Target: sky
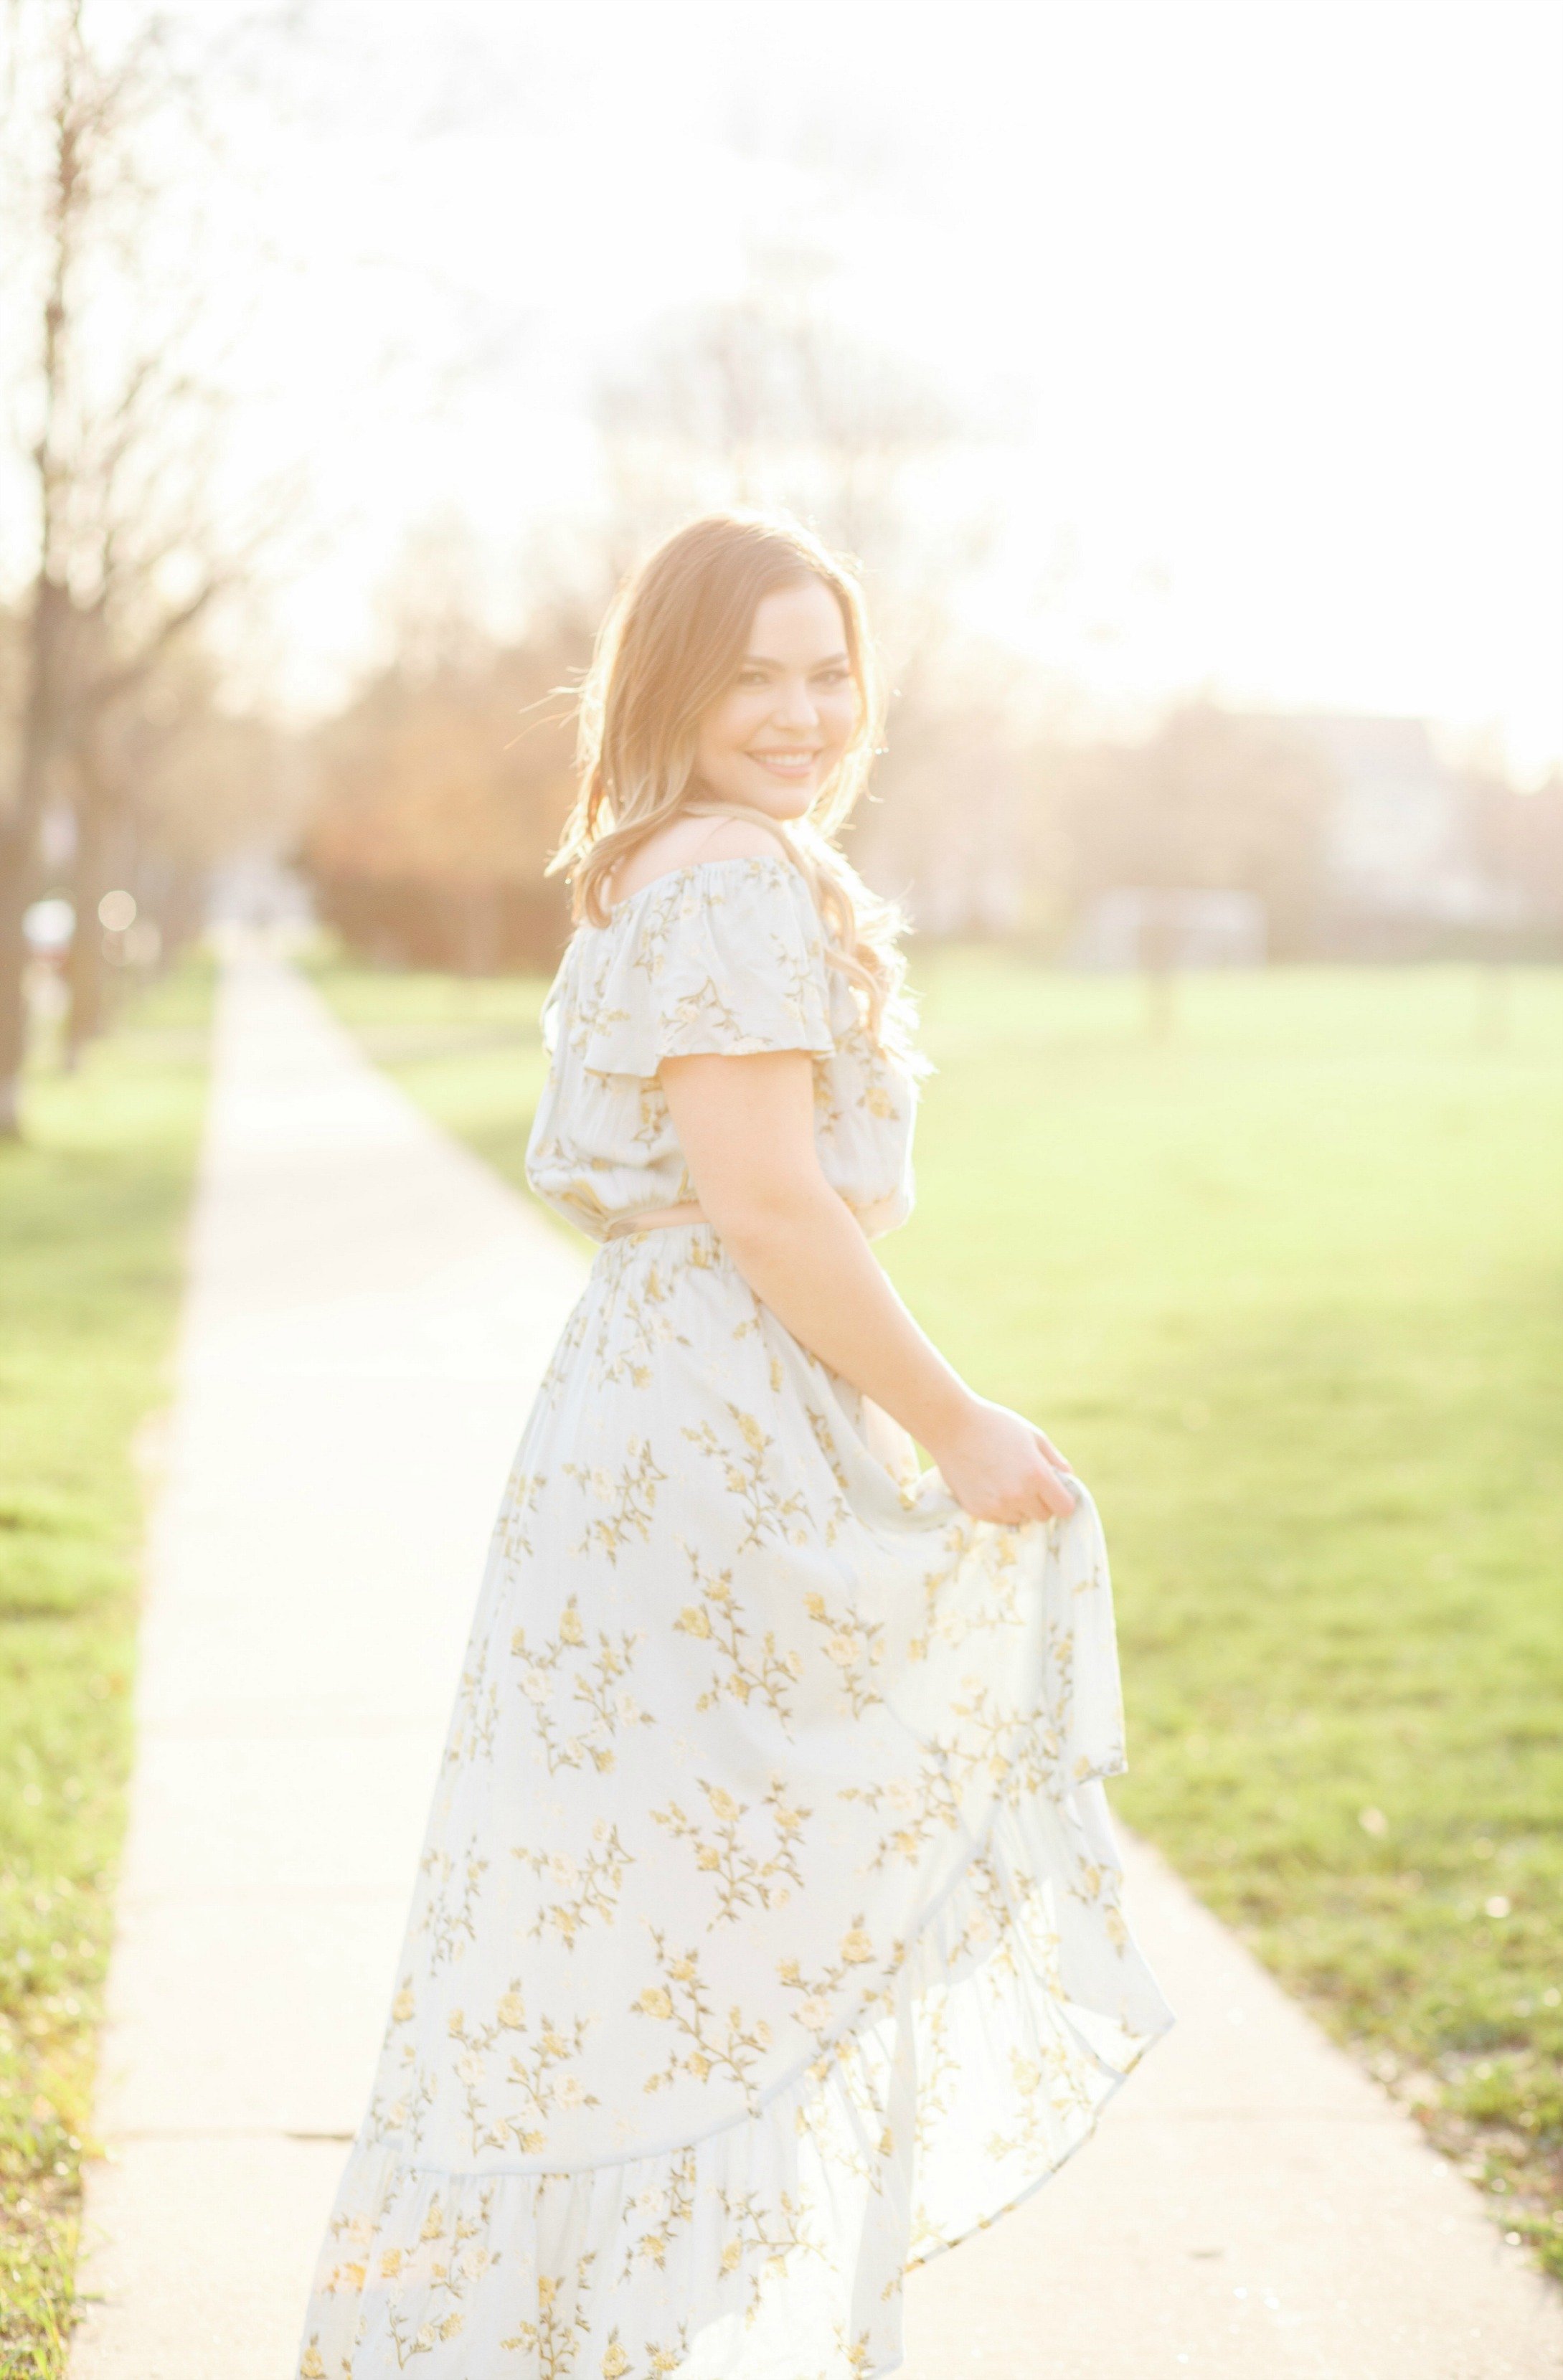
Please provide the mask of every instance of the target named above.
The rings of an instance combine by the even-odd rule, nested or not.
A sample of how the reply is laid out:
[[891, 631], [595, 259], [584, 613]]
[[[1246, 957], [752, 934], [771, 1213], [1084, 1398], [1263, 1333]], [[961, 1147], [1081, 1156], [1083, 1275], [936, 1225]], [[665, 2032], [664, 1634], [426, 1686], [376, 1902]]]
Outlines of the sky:
[[250, 669], [297, 707], [333, 701], [384, 638], [386, 589], [418, 535], [463, 524], [498, 611], [517, 599], [529, 537], [593, 500], [599, 471], [592, 395], [671, 308], [733, 294], [778, 253], [809, 254], [840, 322], [940, 382], [973, 426], [942, 497], [997, 526], [990, 554], [959, 599], [974, 624], [1021, 649], [1102, 712], [1130, 720], [1196, 689], [1237, 702], [1424, 713], [1533, 776], [1563, 754], [1563, 19], [1552, 0], [1317, 0], [1307, 8], [1213, 1], [795, 1], [620, 0], [317, 0], [276, 80], [230, 111], [220, 185], [200, 202], [231, 267], [225, 366], [238, 395], [228, 468], [237, 481], [296, 485], [305, 524], [245, 628]]

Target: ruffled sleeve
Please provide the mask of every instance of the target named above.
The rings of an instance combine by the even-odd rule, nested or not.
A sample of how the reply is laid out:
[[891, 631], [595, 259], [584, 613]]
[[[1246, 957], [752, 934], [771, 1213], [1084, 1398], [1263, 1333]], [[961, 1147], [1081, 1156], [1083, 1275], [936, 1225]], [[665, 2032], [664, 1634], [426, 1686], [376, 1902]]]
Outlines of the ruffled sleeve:
[[589, 1072], [650, 1077], [665, 1057], [802, 1050], [822, 1056], [832, 1053], [831, 991], [818, 915], [807, 885], [799, 872], [782, 857], [748, 857], [704, 863], [652, 882], [587, 940], [568, 1027], [573, 1049]]

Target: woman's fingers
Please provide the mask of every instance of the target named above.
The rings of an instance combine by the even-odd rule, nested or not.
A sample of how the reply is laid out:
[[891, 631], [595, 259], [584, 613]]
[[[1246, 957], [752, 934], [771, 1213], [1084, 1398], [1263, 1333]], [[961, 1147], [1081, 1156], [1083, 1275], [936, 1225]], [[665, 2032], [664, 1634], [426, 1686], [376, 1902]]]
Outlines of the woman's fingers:
[[965, 1506], [975, 1518], [1013, 1527], [1071, 1516], [1078, 1500], [1070, 1483], [1046, 1465], [1034, 1479], [1006, 1493], [996, 1493], [979, 1498]]
[[1058, 1448], [1045, 1431], [1034, 1426], [1034, 1434], [1044, 1455], [1056, 1470], [1062, 1472], [1071, 1471], [1072, 1467], [1068, 1459]]
[[1062, 1519], [1070, 1516], [1075, 1509], [1076, 1498], [1072, 1490], [1062, 1477], [1049, 1466], [1046, 1473], [1041, 1488], [1042, 1499], [1046, 1509], [1046, 1516]]

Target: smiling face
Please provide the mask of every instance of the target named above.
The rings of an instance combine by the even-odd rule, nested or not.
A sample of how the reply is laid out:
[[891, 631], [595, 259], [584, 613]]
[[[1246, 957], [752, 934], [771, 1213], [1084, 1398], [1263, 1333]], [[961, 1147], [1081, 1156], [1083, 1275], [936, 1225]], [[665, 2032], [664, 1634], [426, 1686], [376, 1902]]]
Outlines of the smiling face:
[[834, 594], [812, 575], [768, 594], [758, 601], [733, 683], [699, 721], [695, 760], [696, 790], [709, 798], [743, 804], [783, 820], [804, 817], [837, 766], [858, 723], [859, 696], [849, 657], [843, 616]]

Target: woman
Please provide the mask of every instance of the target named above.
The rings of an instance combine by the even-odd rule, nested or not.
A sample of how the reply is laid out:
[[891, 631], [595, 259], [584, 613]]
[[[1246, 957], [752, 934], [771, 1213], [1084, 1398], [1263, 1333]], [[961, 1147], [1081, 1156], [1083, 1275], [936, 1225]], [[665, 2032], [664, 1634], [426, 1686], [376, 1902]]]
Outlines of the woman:
[[654, 555], [611, 617], [583, 710], [583, 786], [562, 851], [580, 920], [544, 1012], [552, 1064], [527, 1156], [538, 1195], [603, 1244], [527, 1426], [493, 1540], [370, 2110], [349, 2161], [306, 2325], [301, 2380], [376, 2380], [413, 2366], [429, 2380], [863, 2379], [900, 2361], [902, 2274], [1024, 2197], [1087, 2135], [1103, 2103], [1169, 2017], [1122, 1923], [1101, 1779], [1124, 1765], [1109, 1588], [1092, 1504], [1045, 1433], [967, 1388], [899, 1304], [867, 1243], [908, 1214], [915, 1073], [891, 917], [830, 844], [866, 777], [879, 720], [861, 596], [852, 577], [795, 525], [721, 516], [685, 528]]

